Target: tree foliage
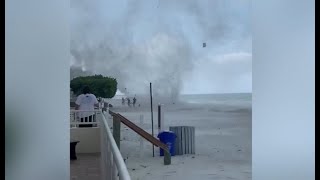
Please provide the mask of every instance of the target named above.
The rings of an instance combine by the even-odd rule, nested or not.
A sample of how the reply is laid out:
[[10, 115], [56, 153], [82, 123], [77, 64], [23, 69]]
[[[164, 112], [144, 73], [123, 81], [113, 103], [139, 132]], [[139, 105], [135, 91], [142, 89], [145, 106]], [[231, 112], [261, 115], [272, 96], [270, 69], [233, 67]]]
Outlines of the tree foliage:
[[117, 81], [115, 78], [109, 77], [104, 77], [101, 75], [95, 75], [93, 76], [89, 76], [77, 77], [71, 80], [70, 85], [71, 90], [77, 95], [81, 94], [82, 92], [83, 87], [87, 85], [95, 96], [105, 98], [111, 98], [115, 96], [117, 89]]

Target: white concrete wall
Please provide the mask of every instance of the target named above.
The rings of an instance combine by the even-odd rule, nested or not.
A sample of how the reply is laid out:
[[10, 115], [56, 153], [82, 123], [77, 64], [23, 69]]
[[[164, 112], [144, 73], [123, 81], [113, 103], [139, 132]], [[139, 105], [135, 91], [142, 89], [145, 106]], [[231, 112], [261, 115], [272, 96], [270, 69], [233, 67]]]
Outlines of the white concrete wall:
[[73, 140], [81, 141], [77, 144], [76, 149], [76, 153], [99, 153], [100, 151], [100, 129], [101, 128], [97, 127], [90, 128], [71, 128], [70, 131], [70, 138]]

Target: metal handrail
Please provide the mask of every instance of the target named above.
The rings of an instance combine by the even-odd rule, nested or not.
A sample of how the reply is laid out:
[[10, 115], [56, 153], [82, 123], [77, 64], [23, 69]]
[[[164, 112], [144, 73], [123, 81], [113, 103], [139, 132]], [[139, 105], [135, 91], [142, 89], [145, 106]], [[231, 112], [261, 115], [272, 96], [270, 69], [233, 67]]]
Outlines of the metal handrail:
[[[113, 167], [108, 167], [105, 169], [109, 170], [109, 173], [106, 175], [111, 174], [110, 179], [117, 179], [117, 177], [119, 174], [119, 179], [122, 180], [131, 180], [130, 176], [123, 158], [117, 145], [114, 139], [108, 124], [104, 113], [102, 113], [102, 116], [101, 121], [104, 126], [105, 133], [107, 140], [106, 138], [105, 143], [107, 143], [107, 157], [109, 161], [111, 156], [112, 157], [112, 161], [111, 166]], [[110, 163], [107, 163], [107, 167], [108, 165]], [[116, 173], [118, 170], [118, 175]], [[110, 172], [110, 170], [112, 170], [111, 173]], [[115, 163], [116, 167], [114, 165]], [[105, 178], [108, 179], [110, 178]], [[109, 158], [108, 156], [109, 154]]]

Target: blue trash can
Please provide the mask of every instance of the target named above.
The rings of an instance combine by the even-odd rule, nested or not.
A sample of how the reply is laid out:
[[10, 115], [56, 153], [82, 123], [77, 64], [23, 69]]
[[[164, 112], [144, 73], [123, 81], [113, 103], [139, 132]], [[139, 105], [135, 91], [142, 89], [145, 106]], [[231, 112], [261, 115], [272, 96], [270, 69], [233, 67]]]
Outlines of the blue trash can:
[[[177, 137], [175, 133], [171, 131], [163, 131], [159, 133], [157, 137], [161, 140], [160, 141], [167, 145], [169, 149], [171, 156], [174, 156], [175, 154], [175, 145], [176, 137]], [[162, 148], [160, 148], [160, 156], [164, 156], [164, 153]]]

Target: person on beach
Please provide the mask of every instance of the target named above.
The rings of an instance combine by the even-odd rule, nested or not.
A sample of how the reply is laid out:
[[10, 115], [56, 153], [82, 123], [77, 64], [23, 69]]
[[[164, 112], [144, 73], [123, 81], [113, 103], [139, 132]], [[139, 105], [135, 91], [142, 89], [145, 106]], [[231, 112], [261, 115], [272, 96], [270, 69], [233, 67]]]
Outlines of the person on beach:
[[127, 98], [128, 107], [129, 105], [130, 107], [131, 101], [130, 103], [130, 98]]
[[134, 97], [133, 100], [133, 106], [135, 106], [137, 99], [136, 101], [136, 97]]
[[125, 100], [123, 96], [122, 98], [122, 105], [126, 104], [125, 103]]
[[[95, 118], [94, 113], [95, 115], [94, 109], [95, 107], [99, 107], [99, 103], [95, 95], [91, 93], [90, 89], [87, 85], [83, 88], [83, 92], [77, 98], [76, 103], [75, 101], [76, 106], [76, 110], [81, 110], [86, 111], [88, 112], [79, 112], [78, 115], [80, 118], [80, 122], [93, 122], [94, 118]], [[92, 127], [92, 124], [80, 124], [79, 127]]]

